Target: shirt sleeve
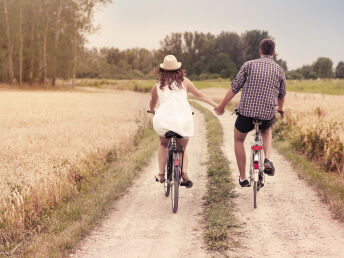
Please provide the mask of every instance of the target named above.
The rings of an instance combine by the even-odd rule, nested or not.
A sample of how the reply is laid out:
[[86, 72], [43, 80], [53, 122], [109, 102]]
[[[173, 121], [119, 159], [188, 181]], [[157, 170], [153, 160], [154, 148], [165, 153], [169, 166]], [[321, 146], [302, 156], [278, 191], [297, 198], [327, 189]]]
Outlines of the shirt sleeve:
[[238, 93], [243, 86], [246, 80], [247, 76], [247, 63], [244, 63], [240, 69], [237, 75], [231, 85], [232, 90], [234, 94]]
[[284, 97], [285, 97], [286, 93], [286, 77], [284, 71], [282, 71], [282, 77], [280, 83], [280, 89], [279, 93], [278, 98], [281, 99]]

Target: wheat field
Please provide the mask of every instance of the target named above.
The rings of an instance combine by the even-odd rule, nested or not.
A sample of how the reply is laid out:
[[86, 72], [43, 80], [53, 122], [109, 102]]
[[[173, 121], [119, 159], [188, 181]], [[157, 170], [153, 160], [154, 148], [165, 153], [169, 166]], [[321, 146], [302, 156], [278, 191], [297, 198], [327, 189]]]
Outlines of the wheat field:
[[0, 98], [0, 133], [1, 137], [0, 146], [0, 198], [1, 224], [6, 226], [6, 233], [8, 239], [14, 238], [17, 232], [21, 232], [31, 223], [31, 219], [42, 211], [60, 202], [64, 197], [74, 192], [76, 187], [70, 177], [70, 170], [91, 155], [102, 155], [114, 147], [119, 154], [132, 143], [138, 127], [138, 120], [142, 121], [143, 113], [149, 103], [149, 95], [132, 92], [117, 92], [113, 91], [99, 92], [56, 92], [34, 91], [1, 91]]
[[[312, 159], [316, 160], [328, 171], [334, 171], [344, 175], [344, 95], [331, 95], [308, 93], [302, 93], [288, 92], [286, 98], [285, 106], [286, 114], [286, 118], [282, 123], [286, 128], [293, 138], [294, 142], [298, 149], [304, 153]], [[201, 90], [217, 102], [221, 102], [227, 91], [227, 89], [215, 88]], [[236, 107], [240, 99], [240, 95], [234, 97], [231, 103], [231, 107]], [[277, 127], [281, 125], [277, 122]]]

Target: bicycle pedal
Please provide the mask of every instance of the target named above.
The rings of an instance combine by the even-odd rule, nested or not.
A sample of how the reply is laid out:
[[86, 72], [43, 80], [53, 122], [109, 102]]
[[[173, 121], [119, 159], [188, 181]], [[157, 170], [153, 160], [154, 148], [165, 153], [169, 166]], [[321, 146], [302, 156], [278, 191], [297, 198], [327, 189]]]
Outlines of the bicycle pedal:
[[183, 180], [180, 184], [180, 186], [186, 186], [187, 184], [187, 182], [183, 182]]

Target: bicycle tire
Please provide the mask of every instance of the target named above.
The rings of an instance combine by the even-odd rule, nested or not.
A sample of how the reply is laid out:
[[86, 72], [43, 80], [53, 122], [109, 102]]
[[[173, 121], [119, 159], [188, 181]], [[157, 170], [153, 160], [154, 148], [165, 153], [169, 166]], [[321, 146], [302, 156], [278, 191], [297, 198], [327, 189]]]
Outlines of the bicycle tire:
[[171, 173], [172, 175], [171, 171], [172, 167], [171, 163], [171, 159], [169, 156], [167, 163], [165, 172], [165, 176], [166, 180], [164, 184], [164, 192], [166, 197], [168, 197], [170, 193], [171, 185]]
[[253, 197], [254, 203], [254, 208], [257, 208], [257, 183], [258, 182], [254, 181], [253, 188], [253, 193], [254, 199]]
[[172, 209], [173, 213], [177, 213], [178, 208], [179, 190], [179, 181], [180, 167], [174, 167], [173, 172], [174, 172], [173, 177], [173, 182], [171, 194]]
[[168, 197], [170, 193], [171, 184], [169, 180], [167, 178], [167, 172], [165, 172], [165, 176], [166, 180], [164, 183], [164, 192], [166, 197]]

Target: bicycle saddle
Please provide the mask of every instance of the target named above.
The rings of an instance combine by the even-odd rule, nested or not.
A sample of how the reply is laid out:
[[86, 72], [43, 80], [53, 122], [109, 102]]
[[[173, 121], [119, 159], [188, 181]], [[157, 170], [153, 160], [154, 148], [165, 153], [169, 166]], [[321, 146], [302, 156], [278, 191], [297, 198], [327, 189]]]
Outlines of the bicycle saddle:
[[170, 138], [174, 137], [179, 138], [183, 138], [183, 137], [176, 133], [172, 131], [167, 131], [169, 132], [165, 133], [165, 138]]

